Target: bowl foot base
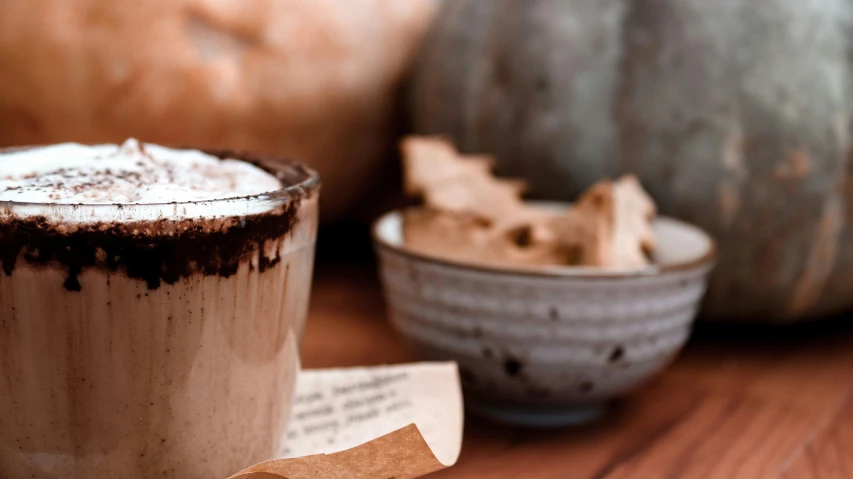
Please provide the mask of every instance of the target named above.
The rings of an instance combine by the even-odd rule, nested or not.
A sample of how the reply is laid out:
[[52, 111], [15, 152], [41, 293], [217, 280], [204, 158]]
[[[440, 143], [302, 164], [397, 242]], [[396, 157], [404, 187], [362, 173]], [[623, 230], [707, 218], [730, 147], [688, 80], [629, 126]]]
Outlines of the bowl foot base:
[[491, 404], [474, 401], [469, 401], [465, 406], [472, 413], [500, 423], [508, 425], [547, 429], [582, 425], [596, 421], [604, 415], [607, 407], [603, 404], [598, 404], [582, 406], [551, 408], [545, 407], [541, 408]]

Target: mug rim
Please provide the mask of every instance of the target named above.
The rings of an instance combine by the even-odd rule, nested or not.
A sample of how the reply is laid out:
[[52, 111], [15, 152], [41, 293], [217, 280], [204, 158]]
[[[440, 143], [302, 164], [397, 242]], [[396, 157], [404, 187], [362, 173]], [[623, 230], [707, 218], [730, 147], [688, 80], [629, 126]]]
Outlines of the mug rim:
[[[232, 159], [249, 163], [276, 177], [282, 184], [282, 188], [262, 193], [205, 200], [190, 200], [170, 202], [130, 203], [81, 203], [59, 202], [25, 202], [10, 200], [0, 200], [0, 205], [12, 208], [24, 207], [79, 208], [91, 208], [95, 210], [121, 209], [128, 210], [139, 208], [176, 207], [201, 204], [214, 207], [226, 203], [251, 203], [261, 201], [287, 200], [311, 193], [321, 187], [321, 179], [316, 171], [299, 162], [282, 157], [228, 149], [204, 149], [185, 147], [175, 147], [179, 150], [194, 150], [222, 159]], [[29, 150], [53, 145], [51, 144], [7, 147], [0, 148], [0, 162], [3, 154]]]

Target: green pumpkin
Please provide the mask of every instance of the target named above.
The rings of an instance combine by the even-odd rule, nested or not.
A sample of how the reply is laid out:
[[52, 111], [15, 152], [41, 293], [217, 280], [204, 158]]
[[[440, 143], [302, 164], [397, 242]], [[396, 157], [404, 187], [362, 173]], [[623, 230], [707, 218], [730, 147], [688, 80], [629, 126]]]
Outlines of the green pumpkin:
[[704, 317], [715, 320], [790, 323], [853, 310], [853, 0], [640, 0], [492, 1], [456, 0], [446, 3], [423, 47], [410, 89], [412, 123], [418, 133], [448, 134], [463, 151], [495, 153], [500, 174], [523, 176], [531, 181], [533, 196], [571, 200], [594, 181], [625, 172], [636, 172], [663, 212], [702, 225], [719, 241], [721, 253], [704, 305]]

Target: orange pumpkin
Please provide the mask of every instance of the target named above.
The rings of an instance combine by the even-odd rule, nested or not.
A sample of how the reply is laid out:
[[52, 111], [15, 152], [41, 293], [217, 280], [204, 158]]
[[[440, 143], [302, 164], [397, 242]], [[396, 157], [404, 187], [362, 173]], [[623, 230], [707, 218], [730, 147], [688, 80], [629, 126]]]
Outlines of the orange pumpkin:
[[209, 148], [249, 149], [272, 154], [283, 154], [313, 165], [324, 177], [323, 206], [326, 218], [336, 217], [356, 204], [392, 145], [397, 90], [421, 37], [433, 15], [433, 0], [364, 0], [345, 3], [337, 0], [162, 0], [132, 1], [88, 0], [0, 1], [0, 146], [70, 141], [87, 142], [116, 142], [132, 136], [151, 142]]

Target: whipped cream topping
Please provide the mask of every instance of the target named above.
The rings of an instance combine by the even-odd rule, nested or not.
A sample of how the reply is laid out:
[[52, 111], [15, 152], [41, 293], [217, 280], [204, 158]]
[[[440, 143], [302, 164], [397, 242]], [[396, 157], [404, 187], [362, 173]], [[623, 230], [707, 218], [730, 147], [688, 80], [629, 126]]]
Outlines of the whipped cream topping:
[[[0, 206], [7, 201], [13, 216], [44, 216], [53, 221], [82, 222], [149, 220], [163, 218], [172, 219], [242, 215], [262, 212], [270, 208], [270, 204], [254, 204], [241, 197], [262, 195], [282, 189], [282, 182], [273, 175], [247, 162], [234, 159], [221, 159], [196, 150], [178, 150], [129, 139], [122, 145], [86, 145], [67, 143], [10, 152], [0, 154]], [[150, 205], [122, 209], [113, 205]], [[233, 199], [212, 204], [207, 201]]]
[[106, 145], [88, 146], [72, 143], [59, 144], [0, 155], [0, 201], [73, 204], [149, 204], [213, 200], [263, 194], [281, 189], [281, 182], [274, 176], [249, 163], [237, 160], [222, 160], [196, 150], [178, 150], [139, 142], [131, 138], [122, 145]]

